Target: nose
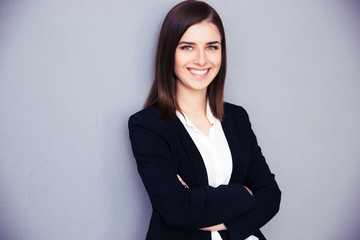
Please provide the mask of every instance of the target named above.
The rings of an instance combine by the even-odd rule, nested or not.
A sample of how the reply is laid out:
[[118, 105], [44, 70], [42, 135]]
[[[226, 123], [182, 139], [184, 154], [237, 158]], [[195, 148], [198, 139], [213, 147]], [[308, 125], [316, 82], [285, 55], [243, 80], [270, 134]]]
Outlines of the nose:
[[200, 66], [205, 65], [207, 61], [206, 54], [204, 50], [199, 49], [197, 52], [194, 60], [195, 64], [200, 65]]

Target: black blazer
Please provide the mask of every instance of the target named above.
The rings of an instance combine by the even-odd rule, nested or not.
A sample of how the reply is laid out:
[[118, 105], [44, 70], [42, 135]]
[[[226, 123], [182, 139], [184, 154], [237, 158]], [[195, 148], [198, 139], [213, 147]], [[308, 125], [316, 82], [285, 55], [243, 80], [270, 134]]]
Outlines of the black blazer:
[[[179, 119], [175, 115], [171, 121], [162, 121], [159, 110], [156, 106], [149, 107], [131, 116], [129, 120], [129, 129], [132, 148], [137, 164], [139, 173], [149, 195], [153, 210], [146, 239], [151, 240], [211, 240], [211, 232], [197, 229], [223, 223], [227, 226], [228, 230], [219, 232], [223, 239], [242, 240], [249, 236], [254, 235], [261, 239], [266, 239], [258, 229], [264, 225], [278, 212], [279, 208], [281, 192], [262, 154], [252, 129], [246, 111], [241, 107], [225, 103], [222, 126], [231, 151], [233, 163], [233, 170], [229, 184], [214, 188], [208, 185], [207, 172], [201, 156], [195, 144]], [[184, 188], [177, 178], [176, 174], [180, 175], [191, 189]], [[254, 195], [250, 195], [244, 186], [250, 187]]]

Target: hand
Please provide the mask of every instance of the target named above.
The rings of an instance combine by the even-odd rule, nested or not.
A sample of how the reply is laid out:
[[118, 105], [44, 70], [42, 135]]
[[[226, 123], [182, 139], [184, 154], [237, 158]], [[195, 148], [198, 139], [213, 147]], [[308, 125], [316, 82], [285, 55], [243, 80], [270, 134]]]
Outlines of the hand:
[[177, 174], [178, 175], [176, 175], [178, 179], [182, 184], [185, 188], [189, 189], [188, 185], [187, 185], [181, 177]]
[[249, 193], [253, 196], [253, 193], [248, 187], [244, 186]]
[[202, 228], [200, 228], [200, 230], [207, 231], [216, 231], [227, 230], [227, 228], [224, 223], [222, 223], [220, 224], [208, 227]]

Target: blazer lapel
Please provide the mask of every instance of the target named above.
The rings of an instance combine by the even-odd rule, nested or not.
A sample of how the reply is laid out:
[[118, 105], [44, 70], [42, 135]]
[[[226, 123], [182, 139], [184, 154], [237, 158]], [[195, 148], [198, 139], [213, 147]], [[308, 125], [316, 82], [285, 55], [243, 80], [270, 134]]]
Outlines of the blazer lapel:
[[242, 124], [240, 123], [235, 123], [233, 118], [231, 116], [231, 112], [227, 111], [225, 107], [225, 112], [224, 117], [222, 123], [223, 130], [226, 138], [231, 152], [233, 164], [233, 169], [231, 177], [229, 182], [237, 182], [242, 183], [244, 180], [247, 166], [246, 162], [247, 162], [246, 150], [244, 149], [244, 145], [241, 140], [242, 138], [240, 133], [236, 131], [235, 124]]
[[196, 146], [191, 137], [181, 122], [177, 117], [173, 117], [172, 123], [178, 134], [181, 142], [185, 151], [187, 152], [187, 155], [190, 159], [192, 164], [197, 185], [201, 185], [208, 184], [208, 180], [206, 168], [204, 162], [200, 153]]

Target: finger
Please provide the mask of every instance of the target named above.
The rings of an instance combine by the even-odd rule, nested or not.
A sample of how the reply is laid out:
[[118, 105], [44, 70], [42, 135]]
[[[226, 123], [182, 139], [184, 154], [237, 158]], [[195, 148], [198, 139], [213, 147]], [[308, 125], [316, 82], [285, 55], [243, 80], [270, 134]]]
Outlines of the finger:
[[184, 185], [186, 185], [182, 178], [177, 174], [177, 177], [180, 182]]
[[253, 196], [253, 193], [248, 187], [244, 186], [251, 195]]
[[187, 185], [179, 175], [177, 173], [177, 177], [180, 182], [181, 182], [184, 187], [189, 189], [189, 187]]
[[205, 231], [210, 231], [211, 230], [210, 227], [205, 227], [207, 228], [200, 228], [200, 230]]

